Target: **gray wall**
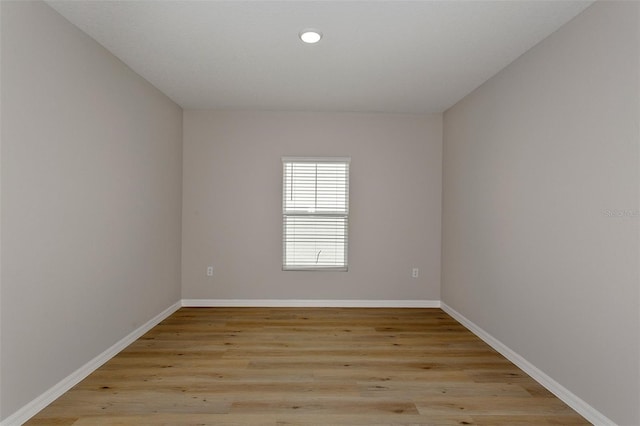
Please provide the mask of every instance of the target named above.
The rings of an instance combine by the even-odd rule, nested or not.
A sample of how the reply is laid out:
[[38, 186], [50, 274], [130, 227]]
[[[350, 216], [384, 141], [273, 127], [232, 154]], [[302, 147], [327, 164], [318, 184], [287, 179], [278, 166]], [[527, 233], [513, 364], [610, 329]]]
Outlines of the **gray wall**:
[[[439, 300], [440, 276], [441, 156], [442, 134], [442, 115], [425, 116], [370, 114], [184, 111], [183, 270], [183, 298], [238, 299], [306, 299]], [[282, 156], [351, 156], [351, 179], [349, 272], [282, 272], [282, 218], [281, 214]], [[215, 272], [212, 278], [205, 277], [206, 265], [214, 265]], [[420, 267], [420, 278], [411, 278], [411, 267]]]
[[639, 3], [599, 2], [524, 55], [444, 114], [443, 241], [443, 301], [491, 334], [618, 424], [640, 424], [639, 405], [639, 229], [639, 78]]
[[44, 3], [2, 1], [1, 93], [2, 113], [2, 203], [1, 398], [2, 417], [8, 416], [176, 301], [180, 299], [181, 166], [182, 113], [180, 108]]

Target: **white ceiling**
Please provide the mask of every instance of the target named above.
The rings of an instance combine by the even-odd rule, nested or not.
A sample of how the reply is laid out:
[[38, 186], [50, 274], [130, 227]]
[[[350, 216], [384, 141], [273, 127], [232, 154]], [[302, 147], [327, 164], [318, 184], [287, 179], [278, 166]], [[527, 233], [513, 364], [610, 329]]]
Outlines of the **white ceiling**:
[[[49, 4], [185, 109], [247, 109], [432, 113], [444, 111], [522, 54], [590, 5], [591, 1], [550, 1], [530, 0], [508, 1], [342, 1], [338, 0], [294, 1], [185, 1], [70, 1], [48, 0]], [[317, 45], [306, 45], [299, 40], [298, 33], [308, 27], [320, 29], [325, 37]]]

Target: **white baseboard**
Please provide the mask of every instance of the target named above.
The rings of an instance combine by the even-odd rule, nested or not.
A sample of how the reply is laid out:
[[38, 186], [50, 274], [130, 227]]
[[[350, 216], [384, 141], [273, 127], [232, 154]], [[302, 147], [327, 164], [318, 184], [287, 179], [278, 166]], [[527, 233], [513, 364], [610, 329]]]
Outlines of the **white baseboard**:
[[481, 339], [525, 372], [590, 422], [595, 425], [602, 426], [615, 426], [615, 423], [583, 400], [564, 387], [531, 363], [480, 327], [452, 308], [445, 303], [441, 301], [441, 309], [459, 322]]
[[182, 306], [187, 307], [346, 307], [369, 308], [440, 308], [440, 300], [318, 300], [296, 299], [182, 299]]
[[8, 417], [0, 422], [0, 426], [20, 426], [78, 383], [125, 348], [180, 308], [182, 303], [179, 301], [172, 305], [156, 316], [129, 334], [55, 385]]

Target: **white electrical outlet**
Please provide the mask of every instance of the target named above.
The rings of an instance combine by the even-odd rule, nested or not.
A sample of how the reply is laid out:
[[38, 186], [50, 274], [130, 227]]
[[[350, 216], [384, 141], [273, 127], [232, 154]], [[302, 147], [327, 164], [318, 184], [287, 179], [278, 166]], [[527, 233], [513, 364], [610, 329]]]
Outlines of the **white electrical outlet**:
[[414, 278], [418, 278], [419, 276], [419, 268], [413, 268], [412, 271], [412, 277]]
[[207, 276], [213, 276], [213, 266], [208, 266], [207, 269]]

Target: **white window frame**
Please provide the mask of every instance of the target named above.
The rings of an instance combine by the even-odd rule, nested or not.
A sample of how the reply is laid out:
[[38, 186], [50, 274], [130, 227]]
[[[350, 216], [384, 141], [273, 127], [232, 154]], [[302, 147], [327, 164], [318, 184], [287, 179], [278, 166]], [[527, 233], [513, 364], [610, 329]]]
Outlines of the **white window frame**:
[[[282, 242], [283, 246], [282, 271], [337, 271], [344, 272], [348, 271], [348, 245], [349, 205], [349, 195], [350, 157], [282, 157], [283, 182], [282, 193], [282, 209], [283, 217]], [[345, 177], [345, 203], [344, 208], [336, 211], [326, 211], [320, 212], [315, 209], [313, 211], [297, 210], [293, 208], [287, 208], [287, 164], [296, 164], [300, 163], [311, 164], [342, 164], [346, 166]], [[297, 264], [287, 259], [287, 249], [288, 239], [287, 228], [288, 218], [299, 218], [308, 221], [312, 221], [315, 217], [321, 222], [330, 218], [338, 218], [343, 220], [343, 234], [341, 234], [344, 243], [343, 256], [343, 264], [323, 265]], [[318, 184], [316, 180], [315, 187], [317, 192]], [[288, 193], [292, 196], [293, 190]], [[290, 235], [288, 241], [292, 241]]]

